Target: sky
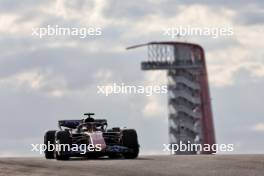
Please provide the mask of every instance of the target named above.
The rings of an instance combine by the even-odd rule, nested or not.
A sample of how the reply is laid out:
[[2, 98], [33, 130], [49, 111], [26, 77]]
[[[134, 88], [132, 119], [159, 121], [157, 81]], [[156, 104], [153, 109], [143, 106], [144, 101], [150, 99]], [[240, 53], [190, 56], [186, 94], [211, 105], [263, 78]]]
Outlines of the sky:
[[[97, 94], [97, 86], [112, 83], [124, 83], [130, 85], [158, 85], [167, 84], [166, 71], [141, 71], [140, 62], [146, 59], [146, 50], [142, 49], [128, 51], [124, 48], [131, 45], [153, 41], [185, 41], [200, 44], [205, 50], [210, 85], [216, 137], [217, 143], [228, 144], [234, 144], [234, 153], [264, 153], [263, 145], [264, 125], [263, 109], [264, 89], [264, 4], [263, 0], [240, 1], [236, 0], [228, 2], [224, 1], [194, 0], [181, 1], [167, 0], [124, 1], [120, 0], [77, 0], [73, 1], [59, 0], [27, 0], [23, 1], [15, 0], [0, 0], [0, 135], [1, 139], [0, 148], [0, 156], [39, 156], [31, 151], [31, 144], [42, 143], [44, 132], [49, 129], [56, 129], [58, 119], [81, 119], [84, 112], [95, 112], [98, 117], [107, 118], [110, 126], [124, 126], [134, 128], [138, 131], [142, 154], [162, 154], [162, 143], [168, 143], [168, 124], [167, 95], [161, 94], [151, 96], [139, 95], [116, 95], [106, 96]], [[58, 25], [64, 27], [100, 27], [102, 31], [102, 36], [91, 36], [83, 39], [75, 36], [57, 36], [40, 38], [32, 35], [32, 28], [46, 27], [48, 25]], [[163, 34], [163, 29], [168, 28], [189, 25], [195, 27], [231, 27], [235, 34], [231, 36], [214, 38], [210, 36], [187, 36], [173, 39]]]

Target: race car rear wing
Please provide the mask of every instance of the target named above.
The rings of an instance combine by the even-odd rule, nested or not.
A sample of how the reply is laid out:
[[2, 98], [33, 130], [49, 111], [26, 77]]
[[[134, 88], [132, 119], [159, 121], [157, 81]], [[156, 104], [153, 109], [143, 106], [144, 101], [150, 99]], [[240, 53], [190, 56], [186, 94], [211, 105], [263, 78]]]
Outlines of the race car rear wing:
[[[59, 120], [58, 122], [59, 128], [64, 127], [65, 127], [73, 129], [77, 128], [79, 125], [83, 123], [83, 120]], [[94, 123], [99, 123], [103, 125], [107, 125], [107, 120], [105, 119], [96, 119], [95, 118]]]

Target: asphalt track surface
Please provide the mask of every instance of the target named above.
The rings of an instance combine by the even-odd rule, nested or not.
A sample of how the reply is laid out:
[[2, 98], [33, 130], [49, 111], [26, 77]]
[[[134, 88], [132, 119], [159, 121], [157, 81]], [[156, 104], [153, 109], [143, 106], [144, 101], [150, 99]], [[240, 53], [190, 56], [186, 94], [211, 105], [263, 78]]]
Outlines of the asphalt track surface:
[[144, 175], [153, 176], [157, 175], [186, 176], [243, 176], [264, 176], [264, 155], [199, 155], [187, 156], [180, 155], [176, 156], [141, 156], [137, 159], [132, 160], [120, 159], [110, 159], [106, 158], [96, 159], [90, 159], [76, 158], [66, 161], [47, 160], [43, 158], [0, 158], [0, 175], [3, 176], [68, 176], [104, 176], [102, 175], [111, 176], [130, 176]]

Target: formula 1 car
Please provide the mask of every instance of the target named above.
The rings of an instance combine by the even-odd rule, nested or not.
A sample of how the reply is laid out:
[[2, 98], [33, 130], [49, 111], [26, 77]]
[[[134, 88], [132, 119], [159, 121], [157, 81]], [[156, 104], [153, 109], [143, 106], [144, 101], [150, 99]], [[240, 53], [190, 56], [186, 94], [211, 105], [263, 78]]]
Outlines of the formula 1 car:
[[132, 129], [122, 129], [118, 127], [107, 129], [107, 120], [103, 119], [95, 119], [91, 117], [95, 113], [85, 113], [88, 117], [84, 119], [80, 120], [62, 120], [58, 121], [59, 126], [59, 130], [46, 131], [44, 138], [44, 143], [46, 147], [44, 150], [46, 160], [47, 159], [67, 160], [71, 157], [88, 157], [95, 158], [104, 156], [108, 156], [110, 158], [116, 158], [123, 157], [127, 159], [133, 159], [138, 157], [139, 151], [139, 146], [137, 134], [136, 130]]

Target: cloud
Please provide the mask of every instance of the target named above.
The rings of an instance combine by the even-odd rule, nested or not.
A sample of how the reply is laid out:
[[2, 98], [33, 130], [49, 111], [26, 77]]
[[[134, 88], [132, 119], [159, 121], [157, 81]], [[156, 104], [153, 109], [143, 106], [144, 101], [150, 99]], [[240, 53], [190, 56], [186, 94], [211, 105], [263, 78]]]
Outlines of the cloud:
[[[262, 23], [255, 23], [251, 26], [241, 24], [237, 24], [235, 19], [239, 16], [239, 11], [230, 6], [222, 7], [216, 12], [213, 7], [200, 2], [193, 4], [185, 4], [173, 5], [177, 9], [177, 13], [169, 16], [165, 16], [155, 12], [164, 12], [165, 6], [161, 10], [159, 2], [145, 1], [143, 4], [134, 2], [126, 3], [122, 2], [118, 3], [106, 3], [100, 0], [88, 3], [83, 1], [78, 1], [70, 3], [63, 0], [59, 0], [55, 2], [49, 2], [41, 6], [35, 4], [36, 9], [40, 9], [39, 17], [29, 21], [20, 21], [17, 19], [23, 17], [24, 10], [21, 15], [14, 13], [8, 14], [7, 18], [13, 18], [10, 20], [2, 20], [3, 24], [8, 22], [9, 25], [2, 25], [5, 32], [11, 27], [17, 35], [15, 38], [6, 38], [3, 42], [8, 40], [28, 42], [28, 48], [36, 51], [43, 47], [49, 49], [71, 48], [75, 49], [77, 48], [83, 52], [92, 52], [96, 54], [103, 49], [105, 51], [120, 53], [129, 43], [145, 42], [156, 38], [161, 38], [163, 28], [167, 27], [192, 24], [192, 26], [230, 26], [234, 27], [235, 36], [226, 39], [222, 38], [215, 40], [209, 40], [204, 37], [199, 37], [191, 40], [200, 44], [205, 47], [207, 55], [209, 74], [214, 75], [211, 79], [211, 83], [220, 86], [227, 86], [233, 84], [233, 78], [236, 71], [243, 65], [263, 64], [261, 60], [263, 56], [262, 47], [262, 42], [256, 39], [263, 36], [263, 32], [259, 32], [263, 29]], [[53, 22], [49, 15], [54, 15], [60, 18], [63, 24], [71, 25], [92, 24], [95, 20], [102, 27], [104, 32], [102, 38], [87, 39], [90, 41], [84, 42], [83, 40], [71, 38], [60, 38], [44, 40], [33, 40], [31, 35], [29, 39], [21, 38], [26, 34], [31, 33], [31, 28], [36, 25], [41, 25], [44, 19]], [[153, 10], [145, 10], [141, 15], [137, 14], [141, 19], [134, 21], [135, 9], [139, 9], [142, 7], [146, 7]], [[261, 71], [256, 71], [250, 67], [249, 69], [255, 73], [256, 78], [260, 78]], [[121, 14], [115, 15], [110, 12], [122, 13], [125, 20], [116, 19]], [[258, 7], [252, 5], [246, 12], [250, 13]], [[55, 4], [53, 11], [46, 8]], [[117, 37], [121, 38], [121, 43], [113, 39]], [[5, 49], [1, 55], [10, 52]], [[123, 32], [116, 33], [113, 31], [119, 31], [121, 27]], [[162, 39], [169, 39], [163, 36]], [[129, 15], [124, 15], [127, 13], [132, 13]], [[197, 16], [199, 16], [199, 20], [196, 20]], [[222, 79], [223, 75], [227, 79]], [[124, 11], [116, 9], [125, 9]], [[88, 7], [84, 8], [78, 9], [81, 7]], [[83, 10], [89, 8], [90, 10]]]
[[143, 113], [144, 117], [151, 118], [168, 118], [163, 114], [168, 114], [167, 111], [167, 104], [160, 98], [156, 97], [156, 95], [153, 95], [147, 99], [147, 102], [143, 108]]
[[264, 123], [259, 123], [255, 124], [251, 129], [254, 131], [259, 132], [264, 132]]

